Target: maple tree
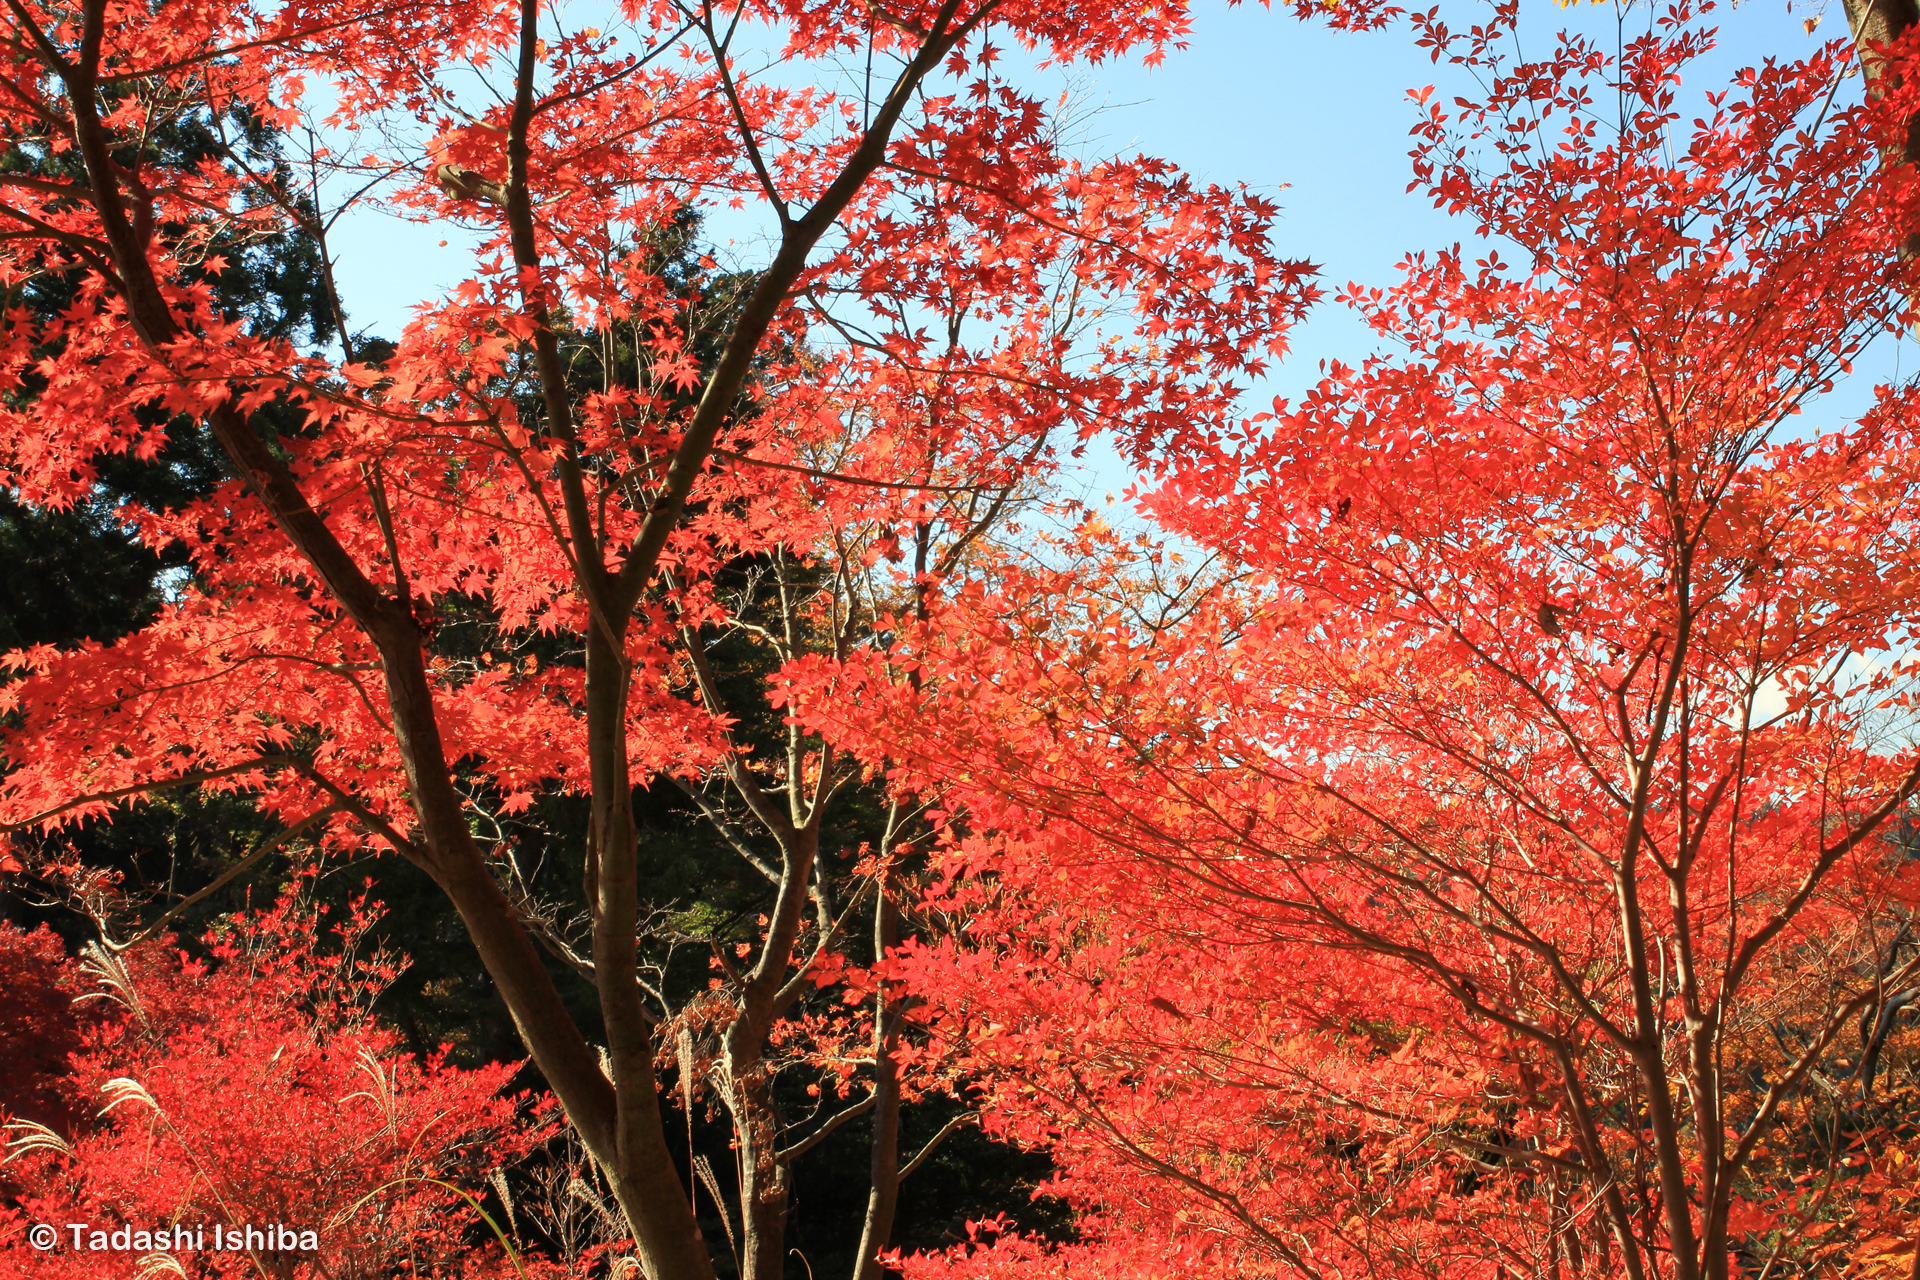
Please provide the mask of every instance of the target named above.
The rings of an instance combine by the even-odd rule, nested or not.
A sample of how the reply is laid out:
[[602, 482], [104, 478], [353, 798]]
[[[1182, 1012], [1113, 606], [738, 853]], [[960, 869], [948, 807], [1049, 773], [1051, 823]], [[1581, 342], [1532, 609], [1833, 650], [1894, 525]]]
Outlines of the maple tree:
[[[368, 1009], [404, 962], [365, 947], [374, 918], [357, 908], [329, 929], [291, 894], [271, 909], [230, 917], [208, 941], [207, 960], [195, 962], [162, 937], [91, 945], [77, 964], [50, 935], [0, 924], [0, 953], [22, 985], [58, 991], [31, 1025], [6, 1028], [12, 1055], [18, 1091], [42, 1101], [9, 1120], [8, 1195], [0, 1263], [11, 1275], [98, 1276], [108, 1259], [79, 1248], [47, 1252], [28, 1243], [24, 1223], [79, 1223], [168, 1233], [168, 1243], [132, 1247], [122, 1260], [146, 1273], [206, 1276], [384, 1275], [403, 1265], [425, 1274], [514, 1275], [501, 1252], [474, 1249], [475, 1195], [540, 1144], [543, 1126], [504, 1091], [517, 1068], [504, 1064], [466, 1070], [400, 1053], [396, 1034], [371, 1020]], [[212, 1233], [215, 1224], [238, 1231], [277, 1224], [309, 1235], [297, 1253], [274, 1245], [224, 1249]], [[177, 1228], [193, 1243], [169, 1247]], [[63, 1062], [44, 1050], [65, 1047]]]
[[1479, 87], [1460, 97], [1420, 91], [1415, 183], [1492, 244], [1408, 258], [1398, 285], [1343, 296], [1396, 351], [1328, 370], [1307, 396], [1225, 430], [1175, 441], [1142, 505], [1202, 559], [1128, 542], [1092, 515], [1040, 557], [1012, 557], [901, 630], [891, 649], [789, 668], [787, 694], [803, 721], [942, 800], [946, 845], [928, 905], [951, 929], [907, 950], [889, 971], [928, 1002], [929, 1033], [987, 1079], [996, 1131], [1051, 1149], [1090, 1241], [1057, 1251], [1010, 1234], [906, 1266], [909, 1275], [1606, 1275], [1909, 1274], [1919, 1264], [1901, 1012], [1915, 1000], [1910, 816], [1920, 773], [1912, 731], [1917, 389], [1893, 379], [1841, 426], [1799, 426], [1870, 343], [1907, 323], [1913, 190], [1897, 144], [1914, 108], [1910, 34], [1869, 50], [1882, 63], [1865, 103], [1839, 96], [1857, 55], [1848, 41], [1746, 71], [1691, 111], [1681, 81], [1714, 44], [1705, 4], [1652, 12], [1612, 50], [1570, 33], [1532, 60], [1518, 54], [1516, 5], [1462, 30], [1432, 12], [1413, 19], [1417, 40]]
[[[894, 1103], [897, 994], [876, 983], [877, 1020], [807, 1026], [795, 1002], [841, 979], [821, 824], [861, 767], [802, 734], [755, 753], [750, 710], [728, 703], [703, 665], [716, 638], [758, 633], [782, 661], [871, 642], [877, 590], [913, 596], [909, 573], [954, 572], [1061, 441], [1101, 426], [1140, 442], [1205, 432], [1312, 296], [1308, 269], [1274, 254], [1271, 204], [1242, 191], [1202, 187], [1151, 157], [1081, 162], [1060, 149], [1054, 110], [1001, 73], [1009, 46], [1061, 63], [1158, 52], [1187, 29], [1183, 5], [1128, 8], [1005, 0], [877, 5], [629, 3], [602, 28], [572, 27], [536, 2], [305, 0], [291, 4], [9, 0], [0, 122], [13, 163], [0, 172], [0, 277], [11, 290], [54, 276], [74, 285], [55, 315], [9, 309], [0, 336], [0, 464], [17, 500], [44, 511], [91, 501], [111, 458], [154, 459], [184, 432], [207, 431], [232, 474], [212, 495], [171, 506], [130, 502], [114, 512], [152, 547], [185, 548], [187, 570], [150, 624], [114, 643], [11, 653], [0, 821], [21, 832], [97, 820], [162, 788], [250, 795], [282, 828], [254, 856], [365, 844], [397, 851], [432, 878], [458, 913], [537, 1067], [613, 1191], [644, 1273], [655, 1280], [711, 1277], [713, 1256], [669, 1147], [662, 1074], [678, 1071], [686, 1106], [708, 1079], [733, 1115], [743, 1275], [779, 1274], [793, 1150], [768, 1084], [784, 1036], [873, 1040], [880, 1125], [867, 1255], [882, 1244], [902, 1163], [888, 1145]], [[300, 230], [327, 256], [325, 219], [242, 146], [233, 119], [294, 127], [310, 83], [327, 87], [311, 164], [386, 182], [390, 204], [477, 231], [473, 273], [377, 353], [352, 338], [328, 274], [338, 360], [226, 308], [210, 281], [237, 244]], [[652, 907], [637, 850], [635, 792], [662, 778], [686, 784], [725, 827], [750, 814], [771, 890], [756, 937], [717, 946], [711, 997], [662, 999], [643, 963], [642, 916]], [[753, 205], [769, 220], [773, 253], [723, 299], [718, 264], [670, 272], [688, 209]], [[534, 874], [527, 816], [557, 795], [581, 801], [579, 934]], [[149, 146], [155, 130], [184, 121], [214, 140], [213, 154], [178, 158]], [[1368, 26], [1389, 11], [1357, 0], [1328, 9], [1301, 0], [1299, 15]], [[876, 856], [877, 947], [890, 940], [889, 848]], [[556, 985], [556, 968], [588, 980], [597, 1009], [577, 1017]]]

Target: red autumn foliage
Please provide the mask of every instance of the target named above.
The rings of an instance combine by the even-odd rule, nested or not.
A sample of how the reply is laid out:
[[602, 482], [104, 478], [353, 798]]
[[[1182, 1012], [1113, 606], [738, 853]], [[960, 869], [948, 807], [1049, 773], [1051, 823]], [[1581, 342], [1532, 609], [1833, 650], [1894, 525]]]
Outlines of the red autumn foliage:
[[[1911, 175], [1890, 162], [1920, 89], [1878, 72], [1867, 104], [1842, 101], [1846, 47], [1747, 71], [1690, 117], [1678, 84], [1713, 39], [1693, 8], [1668, 8], [1614, 54], [1570, 35], [1536, 61], [1513, 54], [1514, 5], [1461, 32], [1418, 15], [1416, 38], [1482, 86], [1473, 97], [1420, 94], [1416, 184], [1501, 248], [1412, 258], [1395, 288], [1346, 295], [1395, 353], [1332, 369], [1303, 400], [1239, 422], [1236, 384], [1263, 373], [1316, 289], [1270, 242], [1273, 205], [1141, 157], [1087, 163], [1062, 152], [1054, 111], [1000, 76], [1006, 41], [1061, 63], [1158, 52], [1187, 30], [1178, 4], [625, 5], [628, 34], [570, 27], [538, 4], [17, 2], [0, 126], [20, 164], [0, 173], [0, 284], [71, 276], [78, 295], [54, 317], [9, 311], [0, 330], [0, 478], [30, 504], [77, 502], [108, 455], [154, 456], [172, 419], [212, 433], [236, 478], [187, 510], [127, 510], [149, 541], [189, 547], [194, 572], [151, 625], [115, 645], [11, 654], [0, 822], [50, 830], [176, 783], [251, 792], [278, 819], [407, 856], [448, 895], [583, 1145], [606, 1174], [652, 1280], [709, 1280], [714, 1259], [667, 1148], [664, 1076], [733, 1110], [744, 1275], [780, 1275], [793, 1160], [813, 1140], [786, 1133], [768, 1083], [783, 1067], [872, 1059], [872, 1102], [971, 1070], [996, 1133], [1050, 1149], [1086, 1239], [1065, 1250], [1010, 1236], [904, 1266], [910, 1274], [1723, 1277], [1780, 1265], [1871, 1272], [1918, 1265], [1904, 1085], [1874, 1090], [1919, 983], [1907, 850], [1890, 838], [1920, 784], [1909, 725], [1915, 579], [1916, 390], [1891, 383], [1856, 420], [1796, 435], [1790, 422], [1910, 310]], [[218, 941], [208, 968], [148, 950], [94, 963], [119, 1009], [99, 1024], [63, 1024], [46, 977], [19, 1020], [78, 1047], [25, 1097], [112, 1105], [73, 1140], [28, 1129], [17, 1227], [36, 1213], [312, 1221], [330, 1274], [497, 1270], [421, 1170], [478, 1178], [527, 1143], [491, 1074], [411, 1061], [361, 1015], [374, 970], [321, 958], [291, 916], [268, 914]], [[479, 231], [480, 258], [378, 364], [265, 340], [216, 308], [201, 271], [209, 247], [301, 216], [272, 176], [238, 162], [173, 166], [142, 148], [156, 117], [293, 122], [309, 77], [332, 86], [331, 128], [421, 139], [413, 151], [341, 162], [392, 176], [395, 204]], [[752, 944], [717, 945], [712, 992], [672, 1008], [641, 981], [634, 790], [657, 778], [734, 795], [753, 820], [771, 896]], [[851, 753], [933, 802], [946, 844], [912, 941], [869, 973], [847, 971], [821, 859], [823, 814], [863, 773]], [[1149, 511], [1221, 567], [1195, 575], [1088, 522], [1028, 560], [983, 537], [1005, 506], [1047, 480], [1054, 449], [1101, 428], [1162, 474]], [[580, 938], [525, 894], [505, 823], [547, 794], [589, 799]], [[659, 263], [686, 210], [752, 202], [776, 229], [771, 259], [724, 300], [716, 265], [670, 280]], [[718, 633], [762, 636], [795, 714], [785, 753], [754, 755], [706, 663]], [[536, 939], [595, 987], [605, 1052], [569, 1016]], [[875, 949], [896, 941], [900, 849], [881, 847]], [[432, 634], [443, 617], [479, 618], [480, 655], [455, 658]], [[741, 78], [741, 24], [779, 49], [778, 75]], [[79, 1254], [31, 1255], [10, 1235], [8, 1263], [86, 1275]], [[468, 112], [450, 87], [471, 67], [501, 83]], [[801, 998], [838, 986], [873, 1011], [824, 1013]], [[837, 78], [857, 53], [887, 68], [877, 89]], [[1333, 22], [1374, 26], [1389, 9], [1345, 2]], [[781, 598], [773, 627], [739, 573]]]
[[[7, 311], [0, 332], [0, 479], [26, 503], [58, 509], [87, 495], [104, 457], [154, 458], [170, 430], [204, 430], [231, 463], [231, 482], [184, 510], [123, 510], [152, 544], [186, 547], [192, 573], [150, 626], [112, 645], [11, 653], [0, 821], [15, 829], [103, 819], [161, 785], [250, 791], [270, 816], [400, 853], [432, 878], [461, 917], [532, 1056], [616, 1193], [653, 1280], [709, 1280], [713, 1258], [669, 1153], [660, 1063], [721, 1064], [736, 1115], [746, 1274], [780, 1274], [792, 1151], [766, 1098], [768, 1047], [839, 930], [817, 875], [823, 813], [861, 771], [815, 742], [752, 759], [699, 667], [712, 634], [754, 630], [784, 658], [864, 644], [880, 598], [917, 589], [874, 565], [957, 575], [984, 528], [1047, 474], [1053, 452], [1100, 428], [1135, 442], [1206, 439], [1315, 294], [1310, 269], [1271, 244], [1275, 205], [1247, 190], [1204, 186], [1152, 156], [1081, 159], [1063, 147], [1060, 109], [1001, 73], [1011, 53], [1057, 65], [1158, 56], [1188, 32], [1185, 5], [1009, 0], [624, 5], [605, 31], [532, 0], [300, 0], [270, 7], [238, 0], [10, 0], [0, 135], [18, 162], [0, 173], [0, 286], [68, 279], [75, 293], [53, 316]], [[155, 129], [188, 122], [218, 137], [236, 115], [291, 129], [311, 103], [328, 143], [304, 158], [421, 219], [469, 226], [480, 246], [468, 276], [422, 308], [378, 364], [344, 335], [340, 358], [267, 338], [218, 309], [205, 277], [220, 254], [264, 228], [320, 234], [275, 164], [228, 146], [203, 163], [178, 163], [149, 145]], [[726, 1027], [725, 1055], [683, 1053], [670, 1036], [699, 1018], [650, 1003], [635, 954], [647, 900], [636, 851], [635, 789], [663, 780], [733, 787], [774, 882], [760, 934], [700, 1027]], [[506, 823], [544, 794], [591, 798], [580, 900], [551, 908], [520, 895]], [[673, 279], [662, 265], [688, 211], [751, 205], [764, 215], [772, 252], [724, 288], [712, 259]], [[774, 627], [715, 584], [741, 566], [828, 582]], [[544, 939], [596, 988], [605, 1058], [571, 1016], [536, 943]], [[1371, 0], [1296, 0], [1293, 13], [1347, 27], [1378, 26], [1396, 11]], [[485, 652], [454, 658], [433, 637], [448, 616], [474, 624]], [[548, 937], [579, 908], [581, 937]]]
[[1416, 183], [1492, 243], [1409, 259], [1398, 286], [1345, 295], [1394, 352], [1331, 370], [1309, 394], [1171, 459], [1145, 507], [1212, 562], [1204, 573], [1116, 538], [1097, 523], [902, 628], [894, 650], [789, 670], [797, 715], [942, 801], [953, 826], [931, 903], [955, 929], [901, 961], [941, 1037], [984, 1075], [997, 1130], [1051, 1150], [1090, 1240], [1057, 1252], [1010, 1240], [909, 1265], [910, 1275], [1658, 1276], [1909, 1272], [1916, 1259], [1910, 1085], [1894, 1022], [1920, 986], [1911, 928], [1919, 888], [1903, 827], [1920, 781], [1913, 730], [1920, 400], [1911, 381], [1879, 386], [1853, 421], [1797, 428], [1870, 341], [1906, 325], [1913, 270], [1893, 250], [1915, 217], [1909, 172], [1884, 162], [1916, 99], [1892, 74], [1865, 105], [1834, 101], [1854, 61], [1846, 44], [1744, 72], [1693, 116], [1681, 80], [1712, 46], [1712, 28], [1688, 5], [1656, 13], [1616, 54], [1569, 34], [1534, 61], [1519, 56], [1513, 5], [1465, 32], [1419, 17], [1421, 41], [1482, 86], [1469, 97], [1421, 97]]
[[[206, 939], [205, 960], [193, 960], [164, 939], [116, 952], [95, 946], [73, 962], [44, 933], [0, 932], [8, 963], [29, 980], [3, 997], [52, 989], [90, 1004], [69, 1063], [9, 1060], [39, 1073], [18, 1076], [21, 1086], [58, 1099], [76, 1123], [64, 1132], [9, 1110], [10, 1158], [0, 1188], [0, 1274], [76, 1278], [133, 1272], [201, 1277], [385, 1277], [404, 1267], [418, 1275], [513, 1275], [462, 1195], [486, 1195], [489, 1176], [521, 1161], [547, 1134], [525, 1098], [506, 1095], [516, 1067], [455, 1068], [438, 1055], [419, 1061], [401, 1050], [398, 1036], [370, 1017], [370, 1003], [396, 974], [394, 957], [356, 953], [372, 921], [358, 912], [321, 936], [317, 916], [289, 898], [271, 909], [236, 918]], [[314, 1233], [293, 1250], [220, 1248], [214, 1230], [249, 1226]], [[69, 1223], [108, 1233], [122, 1228], [149, 1233], [107, 1250], [78, 1247]], [[31, 1224], [54, 1225], [60, 1244], [46, 1252], [25, 1235]], [[152, 1244], [153, 1233], [192, 1228], [191, 1244]]]
[[67, 1134], [80, 1117], [65, 1086], [70, 1055], [81, 1048], [80, 1019], [72, 1005], [79, 991], [60, 939], [45, 927], [29, 932], [0, 920], [0, 1030], [0, 1060], [10, 1065], [0, 1082], [0, 1114], [27, 1119]]

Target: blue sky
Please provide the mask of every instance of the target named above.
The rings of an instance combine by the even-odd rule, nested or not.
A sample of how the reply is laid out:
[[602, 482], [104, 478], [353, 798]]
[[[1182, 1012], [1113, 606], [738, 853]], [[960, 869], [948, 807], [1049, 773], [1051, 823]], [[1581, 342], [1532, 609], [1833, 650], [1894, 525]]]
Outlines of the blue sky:
[[[1418, 118], [1406, 91], [1439, 82], [1444, 93], [1451, 68], [1435, 66], [1402, 26], [1371, 33], [1339, 33], [1250, 6], [1199, 8], [1189, 50], [1172, 53], [1161, 68], [1100, 68], [1097, 81], [1115, 105], [1104, 124], [1110, 148], [1167, 155], [1201, 178], [1280, 190], [1282, 250], [1323, 264], [1327, 284], [1387, 284], [1407, 251], [1444, 246], [1467, 237], [1470, 229], [1409, 192], [1408, 132]], [[1782, 0], [1754, 0], [1716, 13], [1723, 39], [1710, 66], [1722, 83], [1689, 85], [1691, 92], [1722, 86], [1736, 66], [1798, 55], [1845, 27], [1837, 5], [1811, 38], [1801, 24], [1813, 12]], [[1292, 367], [1273, 380], [1288, 392], [1308, 382], [1322, 357], [1354, 361], [1371, 347], [1370, 335], [1340, 308], [1328, 303], [1297, 338]], [[1528, 0], [1520, 33], [1528, 53], [1545, 52], [1554, 34], [1563, 29], [1583, 30], [1611, 43], [1617, 22], [1612, 4], [1561, 9], [1544, 0]], [[1649, 6], [1636, 4], [1626, 15], [1644, 30]], [[1457, 11], [1456, 28], [1474, 19], [1468, 6], [1444, 6]]]

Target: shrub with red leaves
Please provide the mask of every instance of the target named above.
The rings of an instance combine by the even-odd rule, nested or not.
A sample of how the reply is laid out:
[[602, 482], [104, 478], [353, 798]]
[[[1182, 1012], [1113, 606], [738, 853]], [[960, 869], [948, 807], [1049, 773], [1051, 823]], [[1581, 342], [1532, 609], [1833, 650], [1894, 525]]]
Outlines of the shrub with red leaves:
[[[436, 1054], [422, 1060], [401, 1051], [400, 1037], [370, 1017], [371, 1002], [401, 969], [393, 956], [361, 952], [372, 919], [359, 904], [323, 935], [319, 914], [290, 897], [269, 910], [240, 917], [208, 936], [202, 961], [159, 939], [120, 950], [91, 945], [76, 963], [49, 934], [0, 928], [0, 1039], [9, 1063], [5, 1100], [11, 1149], [0, 1201], [0, 1272], [53, 1280], [126, 1274], [256, 1278], [512, 1275], [515, 1269], [480, 1222], [478, 1194], [542, 1140], [541, 1106], [505, 1092], [516, 1069], [511, 1063], [463, 1070]], [[56, 1229], [52, 1250], [30, 1236], [36, 1223]]]

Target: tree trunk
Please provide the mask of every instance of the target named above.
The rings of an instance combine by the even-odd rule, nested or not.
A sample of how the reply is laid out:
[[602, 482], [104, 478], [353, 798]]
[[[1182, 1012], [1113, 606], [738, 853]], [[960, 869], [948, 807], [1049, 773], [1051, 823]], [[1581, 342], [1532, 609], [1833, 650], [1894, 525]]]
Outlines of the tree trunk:
[[778, 1145], [783, 1128], [774, 1103], [763, 1062], [756, 1061], [745, 1071], [745, 1078], [735, 1077], [734, 1087], [737, 1097], [736, 1134], [743, 1235], [741, 1255], [742, 1280], [780, 1280], [784, 1271], [786, 1225], [791, 1193], [791, 1164], [779, 1154]]
[[[900, 1084], [895, 1058], [898, 1035], [897, 1003], [891, 999], [887, 983], [881, 982], [875, 998], [876, 1097], [869, 1200], [853, 1280], [880, 1280], [884, 1273], [877, 1256], [889, 1245], [899, 1192], [899, 1152]], [[875, 961], [884, 957], [899, 941], [899, 912], [883, 874], [876, 904], [875, 937]]]
[[636, 935], [639, 906], [636, 829], [626, 740], [628, 671], [622, 650], [624, 619], [611, 627], [593, 626], [587, 630], [586, 706], [592, 793], [587, 899], [592, 915], [594, 975], [608, 1040], [607, 1053], [615, 1100], [612, 1141], [608, 1153], [595, 1152], [633, 1229], [642, 1267], [649, 1280], [709, 1280], [715, 1273], [692, 1211], [691, 1198], [670, 1158], [653, 1065], [655, 1042], [638, 981]]
[[[1843, 0], [1845, 14], [1858, 51], [1870, 96], [1878, 96], [1888, 68], [1878, 49], [1904, 36], [1920, 19], [1920, 7], [1915, 0]], [[1908, 119], [1901, 147], [1884, 157], [1889, 163], [1912, 164], [1920, 160], [1920, 114]], [[1901, 255], [1908, 257], [1920, 252], [1920, 229], [1907, 234], [1901, 245]]]

